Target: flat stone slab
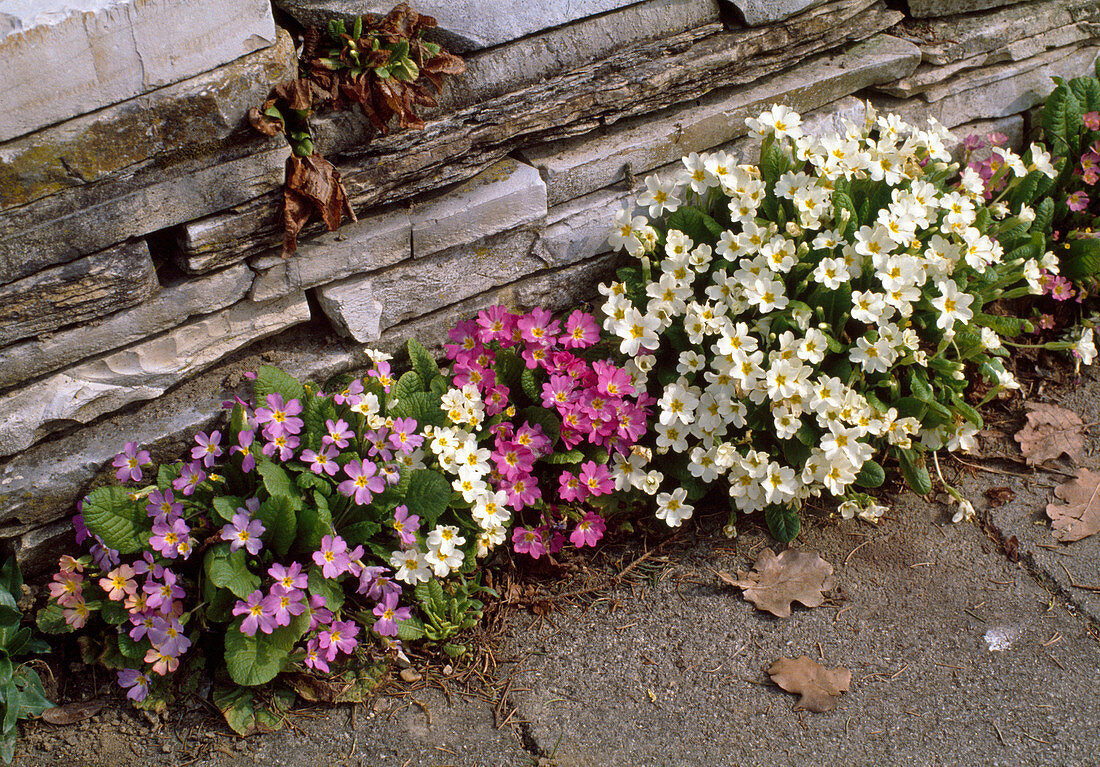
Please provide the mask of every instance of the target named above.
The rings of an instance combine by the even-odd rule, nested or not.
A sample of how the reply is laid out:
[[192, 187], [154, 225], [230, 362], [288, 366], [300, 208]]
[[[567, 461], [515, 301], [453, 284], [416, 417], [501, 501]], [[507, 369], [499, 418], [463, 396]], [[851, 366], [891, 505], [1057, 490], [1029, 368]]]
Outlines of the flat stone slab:
[[280, 255], [254, 258], [249, 264], [256, 274], [251, 292], [253, 301], [264, 301], [296, 291], [313, 287], [359, 273], [372, 271], [410, 259], [412, 255], [411, 239], [412, 227], [407, 208], [392, 208], [340, 227], [336, 232], [327, 232], [314, 239], [301, 243], [293, 256], [285, 259]]
[[0, 142], [213, 69], [273, 43], [276, 29], [267, 0], [20, 0], [9, 0], [3, 7], [3, 23], [0, 27], [0, 81], [5, 84], [5, 108], [0, 115]]
[[909, 9], [910, 15], [919, 18], [944, 16], [981, 11], [997, 8], [1021, 2], [1028, 2], [1032, 0], [907, 0]]
[[[572, 0], [564, 2], [517, 4], [508, 0], [420, 0], [414, 8], [417, 12], [434, 17], [440, 26], [430, 36], [443, 42], [452, 52], [460, 53], [496, 46], [547, 29], [567, 24], [633, 4], [639, 0]], [[387, 14], [394, 5], [387, 0], [276, 0], [276, 5], [304, 25], [324, 26], [328, 19], [336, 17], [351, 18], [368, 14]]]
[[[200, 156], [223, 157], [231, 149], [261, 150], [265, 143], [247, 125], [247, 111], [265, 100], [274, 84], [297, 75], [297, 58], [293, 42], [288, 32], [280, 31], [276, 43], [223, 66], [160, 89], [0, 144], [0, 211], [19, 207], [51, 195], [77, 188], [89, 194], [78, 202], [89, 205], [90, 195], [99, 183], [101, 200], [118, 194], [123, 185], [134, 188], [158, 181], [176, 165]], [[115, 181], [114, 189], [105, 185]]]
[[545, 268], [547, 264], [534, 255], [535, 232], [519, 229], [448, 250], [430, 257], [408, 262], [387, 269], [333, 283], [318, 290], [325, 298], [321, 307], [332, 319], [335, 327], [344, 330], [361, 342], [374, 341], [379, 333], [407, 321], [491, 289], [517, 280]]
[[414, 204], [411, 209], [413, 255], [418, 258], [453, 247], [475, 242], [491, 235], [531, 223], [545, 217], [547, 209], [547, 186], [535, 167], [506, 158], [466, 181], [432, 199]]
[[88, 422], [132, 403], [156, 398], [168, 389], [241, 347], [309, 319], [310, 309], [303, 293], [258, 305], [246, 300], [224, 310], [178, 327], [163, 335], [65, 370], [33, 384], [0, 396], [0, 455], [5, 456], [21, 451], [57, 430]]
[[[512, 680], [510, 702], [538, 751], [572, 767], [630, 764], [694, 767], [707, 764], [750, 764], [800, 767], [809, 764], [971, 765], [1086, 764], [1094, 759], [1095, 743], [1087, 729], [1100, 714], [1100, 700], [1091, 684], [1100, 650], [1084, 624], [988, 540], [976, 524], [950, 526], [940, 508], [906, 495], [878, 528], [810, 517], [795, 547], [820, 553], [836, 570], [837, 590], [823, 606], [810, 610], [796, 606], [791, 618], [780, 620], [756, 610], [735, 588], [722, 584], [713, 571], [748, 570], [761, 547], [777, 544], [752, 523], [742, 522], [741, 537], [731, 542], [720, 538], [726, 512], [716, 509], [703, 514], [701, 530], [654, 552], [659, 539], [648, 538], [649, 570], [633, 584], [572, 607], [556, 600], [547, 619], [520, 612], [510, 621], [513, 634], [496, 656], [516, 658], [497, 672]], [[827, 667], [844, 666], [852, 671], [851, 689], [839, 697], [835, 710], [824, 714], [792, 712], [798, 698], [772, 684], [764, 669], [779, 658], [805, 655]]]
[[[1026, 111], [1042, 103], [1054, 88], [1051, 77], [1058, 76], [1068, 79], [1093, 71], [1093, 63], [1100, 52], [1100, 47], [1089, 46], [1082, 48], [1073, 47], [1045, 54], [1042, 65], [1032, 67], [1030, 62], [1009, 63], [992, 67], [982, 75], [983, 86], [958, 91], [930, 103], [920, 99], [902, 99], [886, 96], [876, 96], [871, 99], [880, 111], [895, 112], [912, 124], [921, 124], [931, 116], [949, 128], [973, 121], [1004, 117]], [[973, 73], [961, 75], [959, 86], [969, 81]]]
[[738, 15], [750, 26], [758, 26], [775, 23], [786, 19], [803, 11], [824, 3], [827, 0], [720, 0], [727, 7], [735, 8]]
[[[245, 297], [252, 284], [253, 274], [243, 263], [204, 277], [188, 279], [164, 288], [132, 308], [118, 311], [101, 319], [89, 321], [73, 329], [59, 331], [12, 346], [0, 348], [0, 390], [44, 375], [92, 356], [134, 343], [174, 327], [193, 316], [212, 312], [230, 305]], [[108, 308], [117, 309], [119, 305], [104, 301]]]
[[765, 78], [759, 84], [723, 91], [701, 99], [699, 105], [666, 111], [657, 116], [642, 117], [620, 122], [601, 136], [588, 135], [523, 150], [524, 159], [539, 168], [547, 182], [549, 203], [555, 205], [624, 179], [624, 170], [636, 177], [693, 152], [718, 146], [748, 133], [744, 120], [778, 101], [804, 113], [876, 83], [893, 80], [912, 72], [920, 60], [920, 51], [910, 42], [881, 34], [839, 53], [816, 56], [787, 71]]
[[140, 303], [154, 294], [159, 286], [154, 265], [145, 241], [138, 239], [4, 285], [0, 285], [0, 347], [37, 334], [101, 317]]
[[927, 19], [906, 19], [899, 28], [898, 34], [911, 40], [922, 49], [922, 66], [941, 66], [1002, 50], [1013, 52], [1013, 59], [1025, 58], [1023, 49], [1031, 49], [1033, 41], [1053, 30], [1073, 27], [1083, 33], [1089, 32], [1092, 23], [1100, 17], [1100, 7], [1092, 0], [1031, 0], [1030, 2], [1013, 5], [979, 14]]
[[0, 284], [105, 248], [132, 237], [138, 237], [231, 207], [282, 186], [285, 162], [290, 150], [280, 137], [267, 140], [251, 150], [234, 150], [227, 159], [213, 156], [180, 164], [148, 185], [134, 189], [124, 184], [104, 198], [104, 190], [97, 189], [86, 194], [79, 189], [53, 195], [26, 206], [0, 213]]

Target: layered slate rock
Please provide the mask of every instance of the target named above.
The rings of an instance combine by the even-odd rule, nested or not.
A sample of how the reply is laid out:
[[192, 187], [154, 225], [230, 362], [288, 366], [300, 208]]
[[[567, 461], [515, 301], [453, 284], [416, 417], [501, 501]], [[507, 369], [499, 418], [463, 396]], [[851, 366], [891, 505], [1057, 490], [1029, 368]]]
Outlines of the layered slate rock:
[[88, 321], [140, 303], [155, 293], [159, 285], [147, 244], [141, 240], [122, 244], [61, 266], [48, 269], [23, 279], [0, 286], [0, 346], [65, 326]]
[[252, 300], [262, 301], [345, 278], [349, 275], [377, 270], [412, 258], [412, 226], [407, 208], [395, 208], [381, 211], [301, 244], [293, 257], [265, 256], [251, 259], [249, 265], [256, 274], [251, 293]]
[[744, 120], [778, 101], [805, 113], [875, 83], [893, 80], [912, 72], [921, 59], [918, 48], [906, 41], [883, 34], [850, 48], [838, 55], [829, 54], [812, 58], [787, 71], [769, 77], [764, 83], [712, 93], [695, 105], [621, 122], [601, 136], [586, 135], [526, 150], [523, 156], [543, 173], [547, 181], [549, 203], [555, 205], [673, 161], [685, 155], [721, 145], [748, 133]]
[[[572, 0], [568, 2], [516, 3], [511, 0], [419, 0], [414, 7], [417, 12], [434, 17], [440, 26], [431, 32], [431, 36], [445, 43], [453, 52], [460, 53], [496, 46], [544, 30], [630, 5], [639, 0]], [[276, 5], [304, 25], [322, 26], [335, 17], [350, 19], [368, 14], [387, 14], [394, 5], [390, 0], [276, 0]]]
[[222, 0], [42, 0], [5, 4], [0, 36], [0, 80], [5, 86], [5, 108], [0, 114], [0, 142], [213, 69], [273, 43], [276, 30], [267, 0], [238, 0], [229, 4]]
[[1004, 117], [1028, 110], [1042, 103], [1054, 87], [1050, 78], [1057, 76], [1069, 79], [1094, 70], [1094, 63], [1100, 51], [1100, 46], [1070, 46], [1019, 62], [1013, 62], [982, 69], [980, 75], [971, 72], [960, 74], [939, 86], [942, 90], [937, 99], [930, 102], [920, 99], [901, 99], [885, 96], [873, 98], [875, 105], [882, 111], [897, 113], [911, 123], [922, 123], [931, 116], [949, 128], [973, 121]]
[[722, 0], [723, 3], [736, 9], [738, 16], [751, 26], [757, 26], [779, 22], [810, 8], [822, 4], [826, 0]]
[[259, 305], [247, 300], [227, 309], [180, 326], [162, 335], [60, 372], [41, 381], [0, 396], [0, 456], [10, 455], [28, 447], [54, 431], [89, 422], [132, 403], [155, 398], [188, 377], [203, 370], [228, 354], [250, 343], [309, 319], [310, 311], [304, 295], [298, 294]]
[[411, 209], [413, 256], [417, 258], [460, 245], [477, 241], [494, 234], [531, 223], [545, 217], [547, 210], [547, 188], [538, 170], [531, 166], [511, 159], [505, 159], [495, 164], [473, 178], [434, 198], [413, 205]]
[[944, 16], [982, 11], [1025, 2], [1029, 2], [1033, 0], [907, 0], [910, 15], [918, 18]]
[[47, 196], [71, 190], [82, 190], [89, 194], [74, 201], [86, 206], [95, 197], [102, 200], [131, 188], [159, 180], [178, 165], [199, 156], [223, 157], [229, 149], [243, 146], [249, 152], [264, 146], [247, 124], [247, 109], [263, 102], [273, 85], [297, 74], [296, 53], [289, 33], [280, 32], [276, 43], [215, 70], [0, 144], [0, 211], [21, 207]]
[[84, 323], [71, 329], [59, 331], [12, 346], [0, 348], [0, 391], [15, 385], [47, 374], [88, 357], [131, 344], [179, 325], [190, 317], [215, 311], [238, 301], [246, 295], [252, 284], [253, 274], [244, 264], [197, 279], [186, 280], [164, 288], [133, 308], [118, 311], [103, 318]]
[[[623, 48], [604, 59], [549, 78], [523, 89], [457, 111], [429, 123], [424, 130], [400, 132], [375, 138], [368, 148], [351, 151], [336, 163], [356, 212], [407, 199], [474, 176], [519, 148], [586, 133], [602, 125], [697, 99], [721, 87], [746, 84], [826, 50], [873, 36], [901, 20], [902, 13], [889, 10], [880, 0], [831, 0], [777, 25], [759, 28], [726, 30], [721, 24], [711, 24], [656, 41], [643, 41]], [[238, 206], [233, 216], [218, 221], [217, 231], [230, 233], [219, 246], [239, 257], [264, 253], [280, 246], [279, 210], [282, 196], [273, 193]], [[316, 226], [302, 233], [305, 240], [320, 229]], [[184, 229], [205, 227], [208, 222], [197, 222]]]
[[189, 161], [137, 188], [123, 182], [110, 192], [97, 188], [87, 192], [77, 189], [47, 197], [29, 205], [0, 213], [0, 283], [4, 283], [55, 264], [67, 262], [132, 237], [142, 236], [234, 205], [281, 187], [289, 148], [280, 136], [260, 143], [262, 150], [239, 148]]
[[1021, 62], [1053, 50], [1100, 39], [1100, 4], [1092, 0], [1043, 0], [1012, 6], [987, 13], [918, 20], [910, 19], [899, 26], [897, 33], [918, 45], [922, 53], [922, 63], [914, 73], [895, 82], [878, 85], [877, 89], [894, 96], [906, 98], [919, 94], [928, 101], [937, 99], [937, 85], [959, 73], [1005, 62]]
[[466, 298], [514, 281], [545, 268], [546, 264], [534, 252], [536, 233], [520, 229], [380, 271], [354, 277], [319, 288], [318, 293], [323, 310], [329, 315], [336, 327], [361, 342], [375, 341], [383, 331]]

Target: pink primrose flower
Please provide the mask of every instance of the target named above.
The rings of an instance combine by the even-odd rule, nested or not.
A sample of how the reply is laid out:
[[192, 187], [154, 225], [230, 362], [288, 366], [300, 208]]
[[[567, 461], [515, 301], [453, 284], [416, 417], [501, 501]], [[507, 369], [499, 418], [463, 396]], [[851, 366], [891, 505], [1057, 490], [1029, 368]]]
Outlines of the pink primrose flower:
[[1100, 131], [1100, 112], [1094, 111], [1090, 111], [1081, 116], [1082, 117], [1085, 127], [1092, 131]]
[[255, 458], [252, 454], [252, 445], [256, 434], [251, 430], [243, 430], [238, 433], [238, 445], [231, 448], [231, 454], [235, 454], [239, 453], [243, 456], [241, 468], [244, 473], [250, 473], [255, 466]]
[[351, 560], [348, 555], [347, 544], [340, 536], [331, 536], [327, 535], [322, 537], [321, 549], [313, 554], [313, 560], [317, 565], [322, 567], [322, 573], [325, 578], [335, 578], [350, 569]]
[[593, 512], [589, 512], [574, 528], [569, 537], [574, 546], [581, 548], [585, 546], [594, 546], [604, 535], [606, 531], [606, 524], [601, 516]]
[[273, 393], [266, 396], [267, 408], [259, 408], [255, 411], [257, 422], [264, 426], [264, 432], [268, 439], [284, 435], [288, 436], [298, 434], [304, 426], [304, 421], [296, 416], [302, 412], [302, 407], [298, 399], [292, 399], [288, 402], [284, 403], [282, 395], [278, 393]]
[[205, 480], [207, 476], [203, 469], [200, 461], [192, 461], [191, 463], [185, 464], [180, 476], [171, 483], [176, 490], [182, 491], [185, 496], [189, 496], [193, 494], [198, 485]]
[[221, 434], [219, 430], [213, 430], [209, 436], [204, 432], [200, 432], [195, 435], [196, 447], [192, 448], [191, 454], [193, 460], [201, 460], [204, 466], [208, 468], [213, 466], [216, 458], [222, 456], [222, 450], [220, 446]]
[[559, 494], [562, 500], [568, 502], [579, 501], [583, 501], [587, 495], [587, 486], [583, 483], [571, 472], [567, 471], [563, 471], [559, 478], [560, 487]]
[[332, 445], [327, 445], [320, 453], [307, 449], [302, 452], [301, 459], [304, 462], [310, 462], [310, 470], [319, 475], [324, 474], [331, 476], [335, 475], [339, 467], [334, 459], [338, 457], [338, 450]]
[[[347, 387], [339, 393], [335, 394], [333, 398], [336, 404], [352, 406], [358, 403], [359, 397], [364, 391], [364, 387], [359, 379], [355, 379], [350, 382]], [[332, 421], [327, 421], [330, 431], [332, 428]], [[342, 448], [347, 445], [337, 445]], [[336, 423], [343, 423], [342, 419]], [[344, 429], [348, 425], [344, 423]]]
[[120, 686], [127, 691], [126, 697], [135, 702], [141, 702], [148, 696], [150, 681], [150, 677], [141, 671], [134, 669], [123, 669], [117, 672], [117, 679]]
[[407, 607], [398, 608], [398, 594], [390, 593], [378, 604], [373, 608], [373, 614], [379, 618], [372, 627], [375, 632], [382, 636], [398, 636], [398, 623], [407, 620], [411, 617], [411, 609]]
[[1087, 209], [1089, 203], [1089, 199], [1087, 195], [1082, 189], [1069, 195], [1066, 201], [1066, 203], [1070, 210], [1077, 212], [1083, 211]]
[[327, 432], [322, 438], [322, 443], [326, 445], [333, 445], [340, 449], [348, 448], [348, 439], [354, 437], [354, 433], [349, 429], [349, 425], [342, 419], [334, 421], [330, 419], [326, 421], [326, 428]]
[[235, 551], [243, 546], [250, 555], [257, 555], [262, 547], [261, 537], [266, 530], [260, 519], [253, 519], [246, 509], [238, 508], [230, 523], [223, 526], [221, 530], [221, 540], [230, 541], [230, 550]]
[[338, 491], [346, 497], [354, 497], [355, 503], [361, 505], [366, 505], [370, 503], [374, 494], [382, 492], [385, 488], [385, 481], [378, 474], [376, 465], [369, 461], [352, 460], [344, 466], [344, 472], [350, 478], [338, 484]]
[[318, 636], [318, 645], [320, 649], [326, 651], [326, 660], [330, 662], [334, 660], [340, 652], [349, 654], [353, 652], [358, 643], [355, 638], [359, 631], [358, 625], [353, 621], [337, 621], [332, 623], [328, 631], [321, 632]]
[[520, 554], [527, 554], [536, 560], [548, 552], [540, 531], [524, 527], [517, 527], [513, 532], [512, 538], [514, 551]]
[[258, 629], [266, 634], [270, 634], [276, 627], [274, 615], [276, 606], [257, 589], [251, 593], [246, 601], [238, 600], [232, 611], [234, 616], [241, 615], [245, 616], [240, 627], [241, 632], [249, 636], [254, 636]]
[[563, 348], [586, 348], [598, 342], [600, 337], [600, 330], [593, 316], [580, 310], [574, 310], [565, 321], [564, 332], [559, 341]]
[[585, 485], [591, 495], [598, 496], [611, 493], [614, 489], [614, 481], [611, 477], [606, 464], [598, 464], [594, 461], [586, 461], [581, 466], [581, 470], [578, 476], [579, 481]]
[[130, 441], [125, 443], [123, 451], [116, 455], [111, 465], [119, 469], [116, 473], [116, 478], [123, 482], [127, 481], [140, 482], [144, 474], [140, 467], [151, 463], [151, 457], [149, 452], [145, 450], [138, 450], [135, 442]]

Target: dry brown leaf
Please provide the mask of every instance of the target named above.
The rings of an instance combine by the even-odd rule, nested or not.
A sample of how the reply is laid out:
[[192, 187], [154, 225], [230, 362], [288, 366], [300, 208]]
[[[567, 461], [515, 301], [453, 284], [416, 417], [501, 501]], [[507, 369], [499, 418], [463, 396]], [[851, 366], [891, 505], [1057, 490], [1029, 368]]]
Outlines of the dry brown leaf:
[[41, 718], [48, 723], [61, 726], [74, 724], [96, 715], [103, 709], [107, 702], [104, 697], [91, 700], [67, 704], [46, 709], [41, 713]]
[[1000, 507], [1014, 500], [1016, 496], [1015, 492], [1006, 486], [998, 486], [986, 489], [984, 493], [989, 502], [991, 507]]
[[1028, 464], [1032, 466], [1057, 457], [1064, 453], [1073, 460], [1081, 460], [1084, 448], [1083, 421], [1076, 413], [1061, 407], [1045, 403], [1025, 403], [1028, 409], [1026, 426], [1014, 435]]
[[765, 548], [758, 556], [751, 573], [740, 571], [736, 580], [729, 576], [723, 578], [726, 582], [743, 590], [744, 596], [758, 608], [782, 618], [791, 616], [791, 603], [796, 601], [810, 608], [821, 605], [825, 598], [823, 593], [833, 588], [833, 567], [816, 553], [787, 550], [778, 556], [769, 548]]
[[824, 667], [804, 655], [796, 659], [780, 658], [767, 669], [772, 681], [784, 690], [801, 696], [793, 710], [807, 710], [820, 713], [832, 710], [835, 706], [839, 695], [849, 690], [851, 679], [851, 671], [841, 666], [831, 670]]
[[343, 213], [347, 214], [353, 221], [357, 219], [350, 205], [342, 183], [339, 171], [318, 153], [302, 158], [292, 155], [287, 160], [284, 194], [284, 257], [296, 250], [298, 233], [308, 222], [314, 211], [318, 212], [330, 231], [338, 229]]
[[1056, 497], [1066, 504], [1047, 504], [1046, 513], [1052, 521], [1052, 533], [1057, 540], [1066, 543], [1080, 540], [1100, 531], [1100, 473], [1094, 473], [1086, 469], [1080, 469], [1074, 479], [1056, 487], [1054, 492]]

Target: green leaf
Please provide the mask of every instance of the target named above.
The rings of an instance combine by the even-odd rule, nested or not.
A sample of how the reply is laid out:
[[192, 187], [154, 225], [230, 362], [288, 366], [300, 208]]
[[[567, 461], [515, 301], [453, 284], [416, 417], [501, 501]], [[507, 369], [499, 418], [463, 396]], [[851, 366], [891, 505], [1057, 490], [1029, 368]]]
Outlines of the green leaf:
[[934, 401], [935, 397], [934, 392], [923, 371], [913, 368], [910, 372], [910, 389], [914, 397], [923, 402], [928, 403]]
[[245, 508], [245, 500], [236, 496], [218, 496], [213, 499], [213, 506], [215, 511], [220, 518], [227, 522], [231, 522], [233, 517], [237, 513], [237, 508]]
[[168, 464], [163, 464], [158, 468], [157, 475], [157, 486], [162, 491], [166, 490], [172, 487], [172, 482], [181, 476], [183, 465], [179, 462]]
[[36, 617], [36, 624], [40, 631], [49, 634], [71, 633], [75, 630], [64, 621], [63, 610], [56, 602], [52, 602], [39, 611]]
[[407, 343], [408, 353], [413, 369], [425, 384], [432, 382], [440, 373], [440, 369], [433, 356], [415, 339], [409, 339]]
[[772, 504], [765, 509], [765, 517], [770, 531], [775, 539], [782, 543], [789, 543], [800, 533], [800, 519], [797, 511], [789, 506]]
[[911, 489], [919, 495], [926, 495], [931, 492], [932, 486], [931, 479], [922, 459], [912, 450], [895, 448], [895, 452], [900, 464], [903, 476]]
[[237, 598], [230, 589], [216, 588], [211, 596], [207, 598], [207, 606], [205, 612], [207, 620], [214, 623], [227, 623], [233, 621], [232, 609], [236, 606]]
[[1088, 278], [1100, 275], [1100, 239], [1083, 238], [1081, 239], [1069, 239], [1061, 246], [1055, 250], [1059, 260], [1061, 274], [1072, 281], [1078, 282]]
[[1078, 134], [1083, 126], [1082, 114], [1079, 102], [1068, 86], [1060, 85], [1048, 98], [1042, 112], [1041, 123], [1055, 153], [1064, 154], [1072, 148], [1076, 148]]
[[352, 547], [359, 545], [366, 545], [373, 537], [381, 531], [382, 527], [380, 523], [369, 520], [362, 520], [342, 528], [339, 532], [340, 536]]
[[120, 631], [118, 635], [118, 642], [119, 650], [123, 656], [132, 660], [139, 660], [143, 659], [150, 646], [145, 640], [137, 641], [131, 638], [127, 631]]
[[311, 552], [319, 550], [323, 536], [331, 534], [333, 521], [327, 498], [318, 491], [313, 491], [313, 504], [307, 504], [298, 512], [297, 521], [298, 539], [295, 547], [300, 551]]
[[425, 392], [417, 392], [401, 400], [388, 410], [388, 415], [397, 418], [411, 417], [417, 421], [418, 426], [429, 424], [439, 427], [447, 426], [448, 422], [446, 415], [441, 408], [439, 397], [433, 394]]
[[261, 585], [260, 577], [249, 570], [247, 564], [247, 552], [243, 547], [231, 552], [229, 542], [221, 542], [209, 549], [204, 559], [204, 569], [208, 578], [217, 586], [228, 589], [238, 598], [244, 600]]
[[257, 686], [271, 681], [285, 668], [292, 648], [308, 627], [309, 620], [308, 611], [293, 618], [289, 625], [276, 628], [270, 635], [259, 631], [253, 636], [248, 636], [239, 631], [244, 617], [239, 617], [227, 630], [225, 636], [225, 660], [227, 669], [233, 681], [242, 686]]
[[693, 206], [681, 206], [669, 216], [666, 222], [666, 231], [678, 230], [692, 239], [695, 244], [708, 243], [712, 245], [718, 241], [724, 229], [715, 219]]
[[536, 425], [540, 426], [544, 434], [550, 441], [552, 448], [560, 440], [561, 421], [552, 411], [536, 405], [525, 408], [519, 412], [517, 420], [525, 421], [532, 426]]
[[451, 484], [441, 473], [428, 469], [420, 469], [411, 473], [408, 493], [405, 501], [410, 512], [419, 515], [425, 528], [433, 528], [442, 514], [446, 510], [451, 494]]
[[398, 624], [398, 636], [402, 641], [409, 642], [414, 642], [423, 639], [425, 635], [425, 630], [423, 622], [418, 618], [412, 617], [407, 620], [403, 621]]
[[0, 588], [13, 595], [17, 601], [22, 595], [22, 586], [24, 582], [20, 569], [14, 556], [9, 556], [0, 568]]
[[147, 545], [150, 533], [150, 521], [142, 502], [132, 500], [127, 489], [117, 486], [99, 487], [88, 495], [83, 505], [83, 519], [90, 532], [100, 537], [107, 546], [125, 555], [138, 553]]
[[761, 174], [769, 189], [774, 186], [778, 179], [788, 168], [788, 159], [786, 154], [777, 143], [772, 143], [767, 148], [761, 158], [760, 165]]
[[287, 496], [293, 502], [297, 499], [297, 494], [288, 474], [283, 467], [269, 460], [261, 458], [256, 465], [256, 469], [262, 478], [264, 486], [270, 496]]
[[334, 488], [330, 480], [311, 471], [305, 471], [297, 475], [295, 482], [296, 486], [301, 490], [317, 490], [327, 496], [331, 496]]
[[254, 692], [243, 688], [232, 686], [218, 686], [213, 690], [212, 699], [214, 703], [222, 713], [227, 723], [232, 730], [242, 737], [252, 734], [256, 730], [255, 721]]
[[[1030, 205], [1036, 197], [1041, 179], [1046, 178], [1045, 174], [1039, 171], [1033, 171], [1029, 173], [1014, 187], [1010, 196], [1010, 209], [1013, 211], [1019, 211], [1021, 205]], [[1005, 233], [1001, 233], [1003, 238]]]
[[301, 403], [305, 396], [305, 390], [301, 383], [294, 377], [275, 367], [268, 365], [263, 365], [258, 371], [254, 389], [254, 397], [257, 407], [264, 407], [270, 394], [277, 393], [281, 395], [285, 404], [292, 399], [297, 399]]
[[43, 711], [55, 705], [46, 696], [42, 683], [37, 671], [26, 666], [22, 666], [14, 675], [15, 681], [21, 692], [20, 718], [27, 718], [39, 716]]
[[579, 449], [575, 448], [568, 451], [551, 453], [552, 454], [542, 457], [540, 460], [548, 464], [555, 465], [574, 464], [582, 462], [585, 458], [585, 454]]
[[1035, 220], [1032, 224], [1032, 231], [1050, 233], [1054, 214], [1054, 201], [1049, 197], [1045, 197], [1038, 205], [1035, 210], [1036, 216]]
[[526, 396], [534, 402], [539, 402], [541, 399], [541, 387], [538, 382], [532, 369], [525, 368], [522, 373], [520, 379], [522, 389]]
[[265, 531], [261, 536], [263, 540], [279, 558], [285, 557], [297, 534], [297, 520], [293, 504], [287, 496], [279, 495], [270, 497], [261, 504], [255, 516], [264, 525]]
[[425, 386], [423, 381], [419, 375], [413, 371], [408, 371], [399, 378], [391, 393], [392, 397], [398, 402], [416, 393], [425, 391]]
[[[859, 227], [859, 215], [851, 198], [848, 194], [841, 192], [834, 191], [832, 198], [834, 209], [835, 230], [842, 239], [846, 231]], [[849, 216], [848, 220], [844, 222], [842, 211], [847, 211]]]
[[325, 607], [332, 611], [338, 611], [343, 605], [345, 596], [342, 588], [337, 582], [325, 578], [320, 567], [314, 566], [309, 569], [308, 579], [309, 583], [308, 587], [310, 595], [323, 597], [325, 601]]
[[857, 486], [868, 488], [877, 488], [883, 484], [885, 480], [885, 472], [882, 466], [875, 461], [869, 459], [863, 464], [854, 481]]
[[301, 439], [300, 448], [318, 451], [322, 446], [322, 439], [327, 432], [326, 420], [336, 420], [336, 414], [334, 404], [329, 398], [312, 395], [306, 395], [302, 414], [304, 429]]
[[1084, 113], [1100, 110], [1100, 84], [1094, 77], [1079, 77], [1071, 79], [1068, 84]]
[[990, 315], [978, 312], [971, 319], [971, 324], [980, 327], [989, 327], [1002, 337], [1014, 337], [1024, 332], [1027, 321], [1021, 318], [998, 315]]

